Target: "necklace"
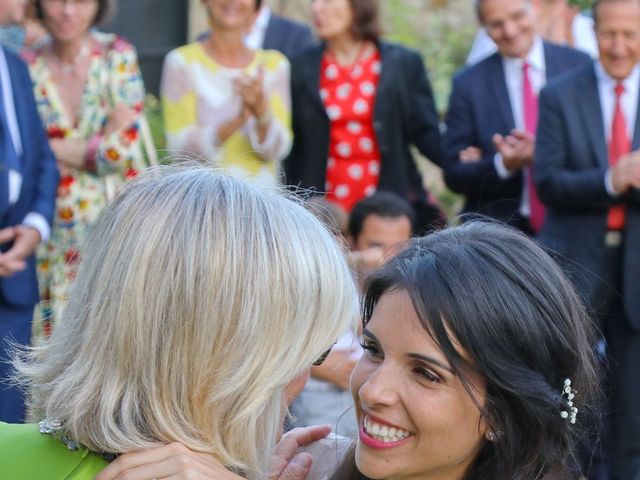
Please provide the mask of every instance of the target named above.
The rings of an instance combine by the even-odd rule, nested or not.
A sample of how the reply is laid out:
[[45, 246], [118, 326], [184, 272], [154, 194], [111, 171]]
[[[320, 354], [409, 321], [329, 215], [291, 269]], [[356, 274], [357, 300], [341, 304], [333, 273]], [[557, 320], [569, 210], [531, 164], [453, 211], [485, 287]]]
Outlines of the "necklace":
[[50, 45], [50, 57], [59, 70], [61, 83], [67, 85], [73, 80], [73, 78], [78, 76], [78, 70], [88, 55], [90, 50], [89, 42], [85, 40], [78, 53], [71, 62], [65, 62], [61, 61]]
[[343, 88], [351, 89], [351, 84], [353, 79], [360, 76], [362, 68], [360, 64], [367, 42], [361, 41], [351, 61], [345, 64], [342, 64], [334, 52], [330, 50], [327, 51], [327, 59], [334, 63], [330, 65], [327, 72], [328, 77], [333, 80], [341, 80], [343, 83]]

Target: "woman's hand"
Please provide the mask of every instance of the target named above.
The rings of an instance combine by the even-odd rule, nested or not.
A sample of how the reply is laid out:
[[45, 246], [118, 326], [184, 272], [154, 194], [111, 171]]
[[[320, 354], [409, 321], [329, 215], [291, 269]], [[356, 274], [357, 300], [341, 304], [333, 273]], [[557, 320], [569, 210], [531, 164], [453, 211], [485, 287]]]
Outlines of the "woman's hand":
[[152, 480], [156, 479], [187, 480], [243, 480], [241, 477], [229, 471], [210, 454], [192, 451], [180, 443], [173, 443], [164, 445], [136, 452], [128, 453], [120, 456], [96, 476], [96, 480]]
[[260, 66], [255, 78], [248, 75], [243, 75], [234, 80], [236, 90], [242, 98], [244, 104], [252, 115], [259, 120], [265, 117], [268, 113], [268, 105], [264, 91], [263, 80], [264, 82], [264, 68]]
[[87, 145], [85, 141], [74, 139], [51, 139], [49, 143], [58, 163], [62, 175], [67, 174], [69, 169], [80, 169], [84, 167], [87, 147]]
[[109, 112], [104, 130], [104, 135], [109, 135], [115, 131], [127, 128], [133, 125], [137, 120], [139, 115], [137, 111], [124, 104], [118, 104]]
[[[177, 480], [243, 480], [241, 477], [229, 471], [210, 454], [194, 452], [178, 442], [122, 455], [97, 475], [96, 480], [151, 480], [159, 478]], [[276, 447], [270, 469], [269, 480], [305, 480], [311, 468], [312, 458], [310, 454], [297, 451], [303, 447], [326, 436], [332, 430], [329, 425], [293, 429], [284, 435]]]
[[312, 457], [309, 453], [303, 452], [298, 452], [299, 449], [306, 446], [327, 436], [331, 431], [331, 425], [320, 425], [293, 429], [282, 436], [274, 451], [271, 465], [269, 479], [272, 480], [305, 480], [311, 469], [313, 461]]

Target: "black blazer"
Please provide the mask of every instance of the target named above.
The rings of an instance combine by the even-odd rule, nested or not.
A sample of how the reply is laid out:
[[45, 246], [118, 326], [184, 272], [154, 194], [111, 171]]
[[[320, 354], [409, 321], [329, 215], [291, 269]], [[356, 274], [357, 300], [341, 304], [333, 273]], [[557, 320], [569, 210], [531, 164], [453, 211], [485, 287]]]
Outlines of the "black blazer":
[[[381, 73], [376, 94], [374, 113], [374, 128], [381, 153], [380, 190], [393, 191], [414, 203], [426, 200], [421, 178], [410, 150], [411, 144], [436, 164], [440, 164], [441, 152], [439, 125], [432, 92], [422, 59], [418, 53], [401, 46], [380, 41], [378, 46], [381, 56]], [[285, 161], [286, 184], [324, 192], [329, 146], [330, 123], [319, 93], [320, 69], [324, 46], [319, 44], [306, 49], [292, 59], [291, 76], [293, 145], [290, 155]]]
[[[444, 140], [445, 157], [443, 167], [446, 183], [451, 190], [466, 196], [463, 213], [475, 212], [509, 222], [516, 222], [521, 201], [523, 178], [521, 171], [506, 180], [499, 178], [494, 166], [495, 149], [492, 138], [495, 133], [506, 135], [516, 126], [511, 108], [501, 55], [497, 53], [474, 65], [463, 68], [454, 78], [446, 122], [447, 130]], [[591, 63], [588, 55], [566, 47], [544, 43], [544, 51], [547, 81], [564, 72]], [[459, 160], [459, 152], [470, 146], [476, 146], [482, 150], [482, 158], [479, 162], [464, 163]]]
[[309, 46], [314, 43], [313, 36], [310, 29], [305, 25], [280, 16], [272, 13], [266, 30], [262, 48], [265, 49], [274, 49], [279, 51], [289, 58], [304, 48]]
[[[640, 330], [640, 229], [640, 196], [637, 190], [615, 200], [607, 192], [605, 186], [605, 174], [608, 168], [608, 153], [595, 72], [592, 64], [550, 83], [541, 93], [539, 101], [539, 120], [534, 169], [534, 178], [540, 198], [547, 206], [547, 216], [539, 237], [543, 243], [571, 261], [583, 267], [580, 271], [573, 268], [575, 283], [588, 300], [594, 299], [605, 264], [603, 244], [609, 206], [622, 202], [626, 204], [626, 213], [623, 296], [628, 320], [635, 329]], [[632, 146], [634, 150], [640, 149], [640, 105]]]

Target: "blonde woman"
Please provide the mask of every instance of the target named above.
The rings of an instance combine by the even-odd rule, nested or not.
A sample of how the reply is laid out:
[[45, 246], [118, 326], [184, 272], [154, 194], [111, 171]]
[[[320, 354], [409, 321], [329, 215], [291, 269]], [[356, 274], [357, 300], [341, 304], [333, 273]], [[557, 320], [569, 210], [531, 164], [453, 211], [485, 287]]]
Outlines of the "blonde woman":
[[[30, 392], [31, 417], [41, 424], [14, 425], [0, 424], [0, 465], [10, 478], [41, 478], [42, 465], [52, 465], [48, 479], [68, 478], [77, 479], [93, 478], [116, 455], [176, 441], [253, 479], [265, 476], [273, 446], [280, 435], [287, 402], [304, 383], [309, 367], [328, 349], [357, 314], [355, 288], [342, 252], [329, 232], [306, 209], [275, 192], [269, 192], [204, 168], [172, 169], [141, 175], [109, 206], [90, 234], [64, 319], [44, 347], [32, 349], [17, 366]], [[79, 472], [69, 477], [55, 472]]]
[[181, 155], [193, 154], [214, 160], [223, 168], [251, 179], [256, 182], [273, 183], [279, 178], [280, 161], [288, 154], [292, 144], [289, 74], [289, 64], [284, 55], [274, 50], [253, 50], [245, 45], [244, 37], [262, 4], [261, 0], [236, 0], [230, 9], [227, 0], [203, 0], [210, 18], [211, 32], [202, 40], [179, 48], [169, 53], [164, 66], [161, 90], [168, 147], [174, 153]]

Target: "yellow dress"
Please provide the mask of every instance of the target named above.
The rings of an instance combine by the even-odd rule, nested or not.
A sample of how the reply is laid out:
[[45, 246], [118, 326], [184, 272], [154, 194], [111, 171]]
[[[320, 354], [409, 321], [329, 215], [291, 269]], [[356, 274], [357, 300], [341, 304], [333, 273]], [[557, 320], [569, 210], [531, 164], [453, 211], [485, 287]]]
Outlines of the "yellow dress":
[[[290, 68], [287, 60], [281, 53], [271, 50], [257, 50], [252, 62], [244, 69], [231, 69], [218, 64], [209, 56], [200, 42], [195, 42], [174, 50], [167, 55], [164, 66], [161, 89], [164, 118], [169, 154], [179, 158], [197, 158], [204, 159], [226, 170], [259, 182], [273, 182], [280, 178], [280, 161], [288, 154], [292, 144], [289, 72]], [[251, 118], [222, 144], [218, 141], [217, 133], [220, 126], [238, 116], [242, 108], [241, 97], [234, 91], [233, 80], [243, 73], [254, 77], [263, 69], [264, 86], [272, 119], [263, 142], [258, 139], [256, 119]]]

